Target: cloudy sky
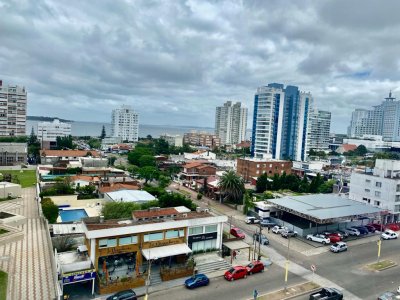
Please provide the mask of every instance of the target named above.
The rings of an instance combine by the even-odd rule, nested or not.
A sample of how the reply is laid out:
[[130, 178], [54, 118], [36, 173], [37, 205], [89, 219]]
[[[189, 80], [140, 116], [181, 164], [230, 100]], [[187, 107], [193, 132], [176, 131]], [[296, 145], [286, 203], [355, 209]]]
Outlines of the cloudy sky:
[[367, 108], [380, 103], [390, 90], [400, 99], [400, 1], [339, 0], [329, 1], [253, 1], [249, 0], [237, 1], [156, 1], [150, 0], [114, 1], [0, 0], [0, 78], [5, 83], [25, 85], [29, 93], [28, 115], [56, 116], [74, 120], [99, 121], [110, 121], [110, 110], [122, 104], [131, 104], [140, 114], [141, 123], [210, 126], [214, 125], [215, 107], [227, 100], [243, 101], [249, 109], [249, 120], [252, 116], [254, 94], [257, 87], [272, 82], [297, 85], [303, 90], [312, 92], [318, 107], [332, 112], [332, 132], [345, 132], [353, 108]]

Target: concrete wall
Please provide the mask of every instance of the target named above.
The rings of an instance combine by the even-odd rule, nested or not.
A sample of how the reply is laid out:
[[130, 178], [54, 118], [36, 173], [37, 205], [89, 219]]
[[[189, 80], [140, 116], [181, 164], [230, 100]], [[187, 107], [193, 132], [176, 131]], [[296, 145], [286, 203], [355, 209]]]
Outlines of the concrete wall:
[[99, 202], [101, 206], [106, 201], [103, 199], [87, 199], [79, 200], [77, 199], [77, 195], [66, 195], [64, 196], [52, 196], [48, 197], [51, 198], [54, 203], [59, 206], [62, 205], [70, 205], [70, 207], [81, 207], [94, 206], [98, 204]]
[[20, 197], [21, 195], [21, 186], [16, 184], [10, 184], [6, 182], [0, 182], [0, 198], [5, 199], [3, 198], [7, 198], [10, 195], [12, 195], [12, 197]]

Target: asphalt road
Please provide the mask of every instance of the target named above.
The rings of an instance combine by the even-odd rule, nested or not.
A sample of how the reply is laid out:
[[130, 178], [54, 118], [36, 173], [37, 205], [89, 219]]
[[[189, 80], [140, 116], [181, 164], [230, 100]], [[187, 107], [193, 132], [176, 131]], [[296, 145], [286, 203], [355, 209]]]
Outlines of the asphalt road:
[[[330, 252], [310, 257], [306, 257], [294, 254], [292, 259], [305, 267], [315, 264], [317, 268], [316, 273], [331, 280], [361, 298], [366, 300], [375, 299], [381, 294], [386, 291], [395, 291], [400, 284], [400, 271], [398, 266], [379, 272], [372, 272], [365, 269], [365, 264], [377, 262], [377, 247], [376, 242], [371, 242], [367, 244], [349, 247], [349, 251], [336, 254]], [[382, 242], [381, 260], [390, 259], [400, 264], [400, 240], [390, 240]], [[298, 300], [309, 299], [305, 296], [296, 298]]]
[[[154, 293], [153, 293], [148, 297], [152, 300], [161, 300], [170, 299], [179, 300], [188, 299], [193, 300], [208, 299], [229, 300], [252, 299], [254, 289], [257, 289], [260, 294], [262, 294], [283, 288], [284, 284], [284, 270], [276, 265], [273, 265], [263, 273], [254, 274], [249, 276], [245, 279], [241, 279], [233, 282], [229, 282], [222, 277], [211, 279], [209, 286], [198, 288], [194, 290], [189, 290], [182, 286]], [[290, 285], [305, 282], [302, 278], [293, 274], [289, 274], [288, 281]]]

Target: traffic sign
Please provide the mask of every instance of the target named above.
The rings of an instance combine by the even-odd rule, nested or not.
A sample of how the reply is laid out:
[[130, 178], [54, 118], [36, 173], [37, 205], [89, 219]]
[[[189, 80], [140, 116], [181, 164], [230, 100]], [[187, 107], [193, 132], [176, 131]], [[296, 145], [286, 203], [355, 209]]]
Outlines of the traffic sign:
[[315, 265], [311, 265], [311, 269], [314, 273], [316, 270], [316, 266]]

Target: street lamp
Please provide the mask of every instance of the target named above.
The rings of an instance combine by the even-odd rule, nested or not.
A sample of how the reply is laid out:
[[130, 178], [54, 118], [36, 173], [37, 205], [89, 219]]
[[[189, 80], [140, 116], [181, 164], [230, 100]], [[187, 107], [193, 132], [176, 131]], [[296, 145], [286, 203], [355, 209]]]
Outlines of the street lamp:
[[[146, 293], [144, 299], [145, 300], [149, 299], [148, 298], [148, 292], [150, 284], [151, 272], [151, 265], [153, 261], [159, 259], [156, 257], [152, 259], [149, 259], [148, 262], [148, 270], [146, 286]], [[150, 256], [150, 248], [149, 250], [149, 258]]]
[[288, 272], [289, 270], [289, 263], [290, 247], [290, 237], [288, 234], [288, 241], [287, 254], [287, 258], [285, 264], [285, 283], [284, 290], [287, 291]]

